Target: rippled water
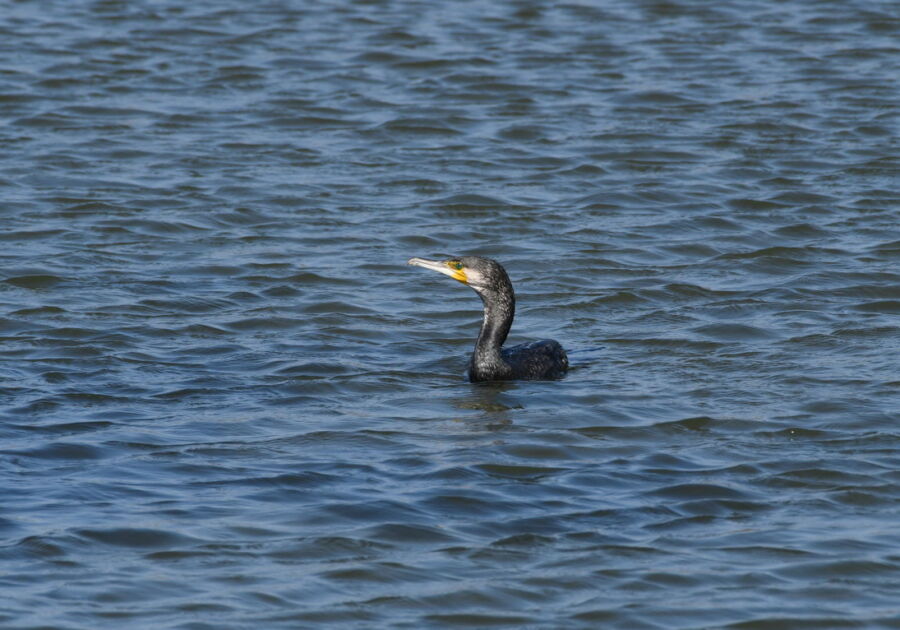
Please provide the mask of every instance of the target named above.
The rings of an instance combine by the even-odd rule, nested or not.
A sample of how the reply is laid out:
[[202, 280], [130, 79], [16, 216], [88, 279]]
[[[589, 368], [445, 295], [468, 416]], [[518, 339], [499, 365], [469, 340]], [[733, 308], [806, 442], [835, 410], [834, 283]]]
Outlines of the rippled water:
[[[0, 477], [0, 625], [11, 628], [579, 627], [662, 628], [900, 628], [900, 227], [897, 190], [898, 14], [891, 1], [706, 2], [666, 0], [612, 3], [335, 1], [197, 2], [8, 2], [0, 16], [0, 264], [0, 342], [3, 354]], [[404, 266], [407, 257], [478, 253], [502, 260], [516, 284], [520, 303], [510, 342], [555, 337], [570, 351], [573, 368], [564, 381], [471, 385], [462, 377], [481, 314], [476, 295], [446, 278]]]

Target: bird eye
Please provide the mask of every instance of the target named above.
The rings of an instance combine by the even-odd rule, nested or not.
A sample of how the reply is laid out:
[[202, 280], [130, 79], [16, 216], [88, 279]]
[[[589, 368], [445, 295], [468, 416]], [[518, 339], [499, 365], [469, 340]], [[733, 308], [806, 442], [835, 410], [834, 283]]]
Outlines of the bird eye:
[[455, 262], [451, 262], [450, 265], [453, 269], [457, 270], [461, 270], [463, 266], [464, 265], [460, 262], [456, 261]]

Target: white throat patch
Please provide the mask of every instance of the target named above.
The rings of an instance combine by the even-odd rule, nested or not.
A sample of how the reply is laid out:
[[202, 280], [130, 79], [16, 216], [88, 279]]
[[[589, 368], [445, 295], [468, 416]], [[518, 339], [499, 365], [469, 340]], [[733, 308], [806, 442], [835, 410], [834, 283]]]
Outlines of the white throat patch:
[[474, 269], [466, 267], [465, 271], [467, 280], [467, 284], [474, 287], [484, 286], [484, 276], [478, 271]]

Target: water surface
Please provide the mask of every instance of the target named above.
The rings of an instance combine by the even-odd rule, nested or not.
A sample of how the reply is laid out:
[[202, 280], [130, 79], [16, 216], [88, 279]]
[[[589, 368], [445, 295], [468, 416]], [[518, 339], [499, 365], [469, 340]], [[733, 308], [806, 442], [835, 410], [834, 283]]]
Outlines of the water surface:
[[[0, 15], [0, 380], [0, 489], [0, 625], [11, 628], [671, 628], [900, 628], [900, 428], [900, 231], [897, 186], [898, 20], [894, 3], [876, 1], [551, 3], [535, 2], [106, 2], [12, 2]], [[481, 314], [476, 294], [446, 278], [404, 266], [409, 256], [487, 255], [505, 263], [520, 297], [511, 343], [552, 336], [569, 349], [573, 369], [563, 381], [471, 385], [462, 377]]]

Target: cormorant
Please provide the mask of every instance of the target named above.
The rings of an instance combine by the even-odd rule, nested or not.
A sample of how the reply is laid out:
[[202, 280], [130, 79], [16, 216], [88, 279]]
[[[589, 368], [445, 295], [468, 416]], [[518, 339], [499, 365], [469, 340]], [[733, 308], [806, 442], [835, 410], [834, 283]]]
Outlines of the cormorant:
[[505, 269], [495, 260], [473, 256], [463, 256], [441, 261], [432, 261], [419, 258], [411, 258], [407, 263], [442, 273], [472, 288], [481, 297], [484, 307], [483, 321], [468, 368], [468, 378], [472, 382], [519, 379], [552, 379], [561, 377], [568, 368], [567, 354], [556, 340], [543, 340], [502, 349], [514, 318], [515, 300], [513, 288]]

